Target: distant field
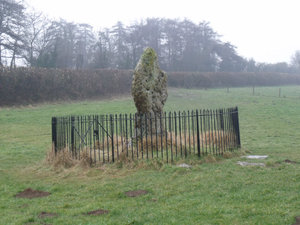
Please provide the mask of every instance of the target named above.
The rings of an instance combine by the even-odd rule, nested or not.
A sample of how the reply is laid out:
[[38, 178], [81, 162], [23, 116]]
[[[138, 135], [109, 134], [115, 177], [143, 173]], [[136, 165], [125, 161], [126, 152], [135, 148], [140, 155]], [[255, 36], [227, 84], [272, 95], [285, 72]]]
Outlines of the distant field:
[[[148, 161], [126, 165], [118, 163], [94, 168], [73, 167], [68, 169], [62, 168], [53, 168], [45, 163], [46, 152], [51, 148], [51, 116], [59, 116], [73, 114], [133, 113], [135, 110], [133, 102], [129, 96], [116, 99], [62, 103], [0, 109], [0, 224], [227, 224], [293, 224], [295, 215], [300, 217], [300, 86], [282, 86], [279, 99], [279, 87], [257, 87], [253, 96], [253, 88], [239, 88], [221, 89], [194, 90], [180, 89], [170, 89], [165, 111], [228, 107], [239, 106], [242, 150], [253, 154], [270, 155], [266, 160], [246, 160], [249, 162], [263, 162], [267, 167], [243, 167], [236, 165], [237, 161], [245, 160], [237, 157], [226, 159], [216, 158], [217, 162], [210, 158], [200, 160], [188, 159], [184, 162], [194, 165], [191, 169], [179, 168], [171, 164], [164, 165], [157, 161]], [[27, 188], [51, 192], [49, 197], [29, 199], [16, 198], [15, 195]], [[124, 192], [138, 189], [147, 190], [148, 194], [133, 198], [125, 196]], [[110, 210], [107, 214], [95, 216], [86, 213], [98, 209]], [[52, 217], [40, 217], [41, 212], [57, 213]], [[285, 163], [287, 159], [297, 163]]]

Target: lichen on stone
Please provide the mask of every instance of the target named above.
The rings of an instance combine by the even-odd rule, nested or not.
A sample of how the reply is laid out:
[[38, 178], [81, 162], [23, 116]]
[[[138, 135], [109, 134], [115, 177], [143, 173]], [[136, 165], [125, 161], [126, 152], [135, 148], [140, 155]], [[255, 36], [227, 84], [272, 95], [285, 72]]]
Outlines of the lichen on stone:
[[[142, 55], [134, 71], [131, 91], [137, 110], [137, 114], [148, 114], [151, 116], [163, 113], [163, 108], [168, 96], [167, 89], [167, 75], [159, 68], [157, 55], [153, 48], [147, 48]], [[140, 126], [143, 130], [143, 123], [140, 123]]]

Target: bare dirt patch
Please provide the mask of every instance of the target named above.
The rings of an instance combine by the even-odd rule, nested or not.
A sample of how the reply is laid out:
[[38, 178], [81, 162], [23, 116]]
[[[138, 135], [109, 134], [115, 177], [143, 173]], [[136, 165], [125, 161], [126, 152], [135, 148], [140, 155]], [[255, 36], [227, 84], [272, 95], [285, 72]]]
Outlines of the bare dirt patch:
[[110, 212], [107, 210], [99, 209], [97, 210], [88, 212], [87, 215], [100, 215], [107, 214]]
[[149, 192], [145, 190], [135, 190], [133, 191], [129, 191], [125, 192], [125, 195], [129, 197], [135, 197], [147, 194]]
[[38, 217], [40, 218], [55, 217], [59, 215], [55, 213], [45, 212], [41, 212]]
[[30, 198], [28, 199], [36, 198], [45, 197], [51, 195], [49, 194], [51, 193], [37, 190], [34, 190], [30, 188], [28, 188], [21, 192], [16, 195], [17, 198]]
[[287, 159], [283, 161], [286, 163], [293, 164], [297, 164], [297, 162], [296, 161], [292, 161], [292, 160]]

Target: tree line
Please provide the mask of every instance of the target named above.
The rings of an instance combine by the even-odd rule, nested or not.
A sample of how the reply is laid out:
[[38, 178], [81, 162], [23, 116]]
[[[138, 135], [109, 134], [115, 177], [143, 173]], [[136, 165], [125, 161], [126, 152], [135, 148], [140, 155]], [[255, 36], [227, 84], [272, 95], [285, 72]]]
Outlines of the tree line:
[[182, 20], [176, 19], [150, 18], [138, 21], [126, 27], [122, 22], [118, 22], [110, 28], [105, 28], [95, 32], [93, 27], [88, 24], [80, 24], [59, 20], [50, 20], [42, 14], [30, 9], [22, 1], [10, 0], [0, 0], [0, 66], [14, 68], [18, 65], [25, 65], [29, 67], [56, 68], [79, 69], [102, 68], [133, 69], [145, 47], [152, 47], [157, 52], [161, 68], [168, 71], [213, 72], [274, 72], [291, 73], [300, 71], [300, 52], [296, 51], [292, 58], [291, 64], [283, 62], [273, 64], [259, 63], [251, 59], [247, 59], [237, 54], [235, 46], [228, 42], [220, 41], [221, 36], [213, 30], [209, 23], [204, 21], [197, 24], [187, 19]]

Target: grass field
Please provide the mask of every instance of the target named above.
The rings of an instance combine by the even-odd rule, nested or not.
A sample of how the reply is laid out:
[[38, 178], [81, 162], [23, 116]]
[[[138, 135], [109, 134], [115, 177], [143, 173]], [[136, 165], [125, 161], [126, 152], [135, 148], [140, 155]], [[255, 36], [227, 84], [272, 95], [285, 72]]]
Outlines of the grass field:
[[[51, 147], [51, 116], [59, 116], [73, 114], [97, 114], [135, 112], [134, 104], [130, 97], [106, 100], [50, 104], [0, 109], [0, 224], [174, 224], [279, 224], [293, 224], [296, 216], [300, 216], [300, 86], [281, 87], [282, 98], [278, 98], [278, 87], [257, 88], [253, 97], [251, 88], [233, 88], [227, 93], [226, 89], [193, 90], [177, 89], [170, 89], [165, 111], [228, 107], [237, 105], [239, 107], [242, 150], [254, 154], [270, 155], [266, 160], [246, 160], [250, 162], [265, 162], [267, 167], [242, 167], [237, 165], [237, 161], [245, 160], [237, 156], [229, 159], [217, 158], [216, 162], [212, 159], [187, 159], [187, 163], [194, 165], [191, 169], [179, 168], [171, 164], [162, 164], [158, 161], [147, 161], [126, 165], [118, 163], [94, 168], [86, 168], [78, 166], [67, 169], [62, 167], [54, 168], [45, 162], [46, 153]], [[49, 197], [29, 199], [16, 198], [15, 195], [27, 188], [51, 192]], [[138, 189], [147, 190], [148, 194], [133, 198], [127, 197], [124, 192]], [[98, 209], [110, 210], [108, 214], [95, 216], [87, 215], [87, 212]], [[56, 216], [40, 218], [40, 212], [56, 213]], [[285, 163], [286, 158], [298, 163]]]

